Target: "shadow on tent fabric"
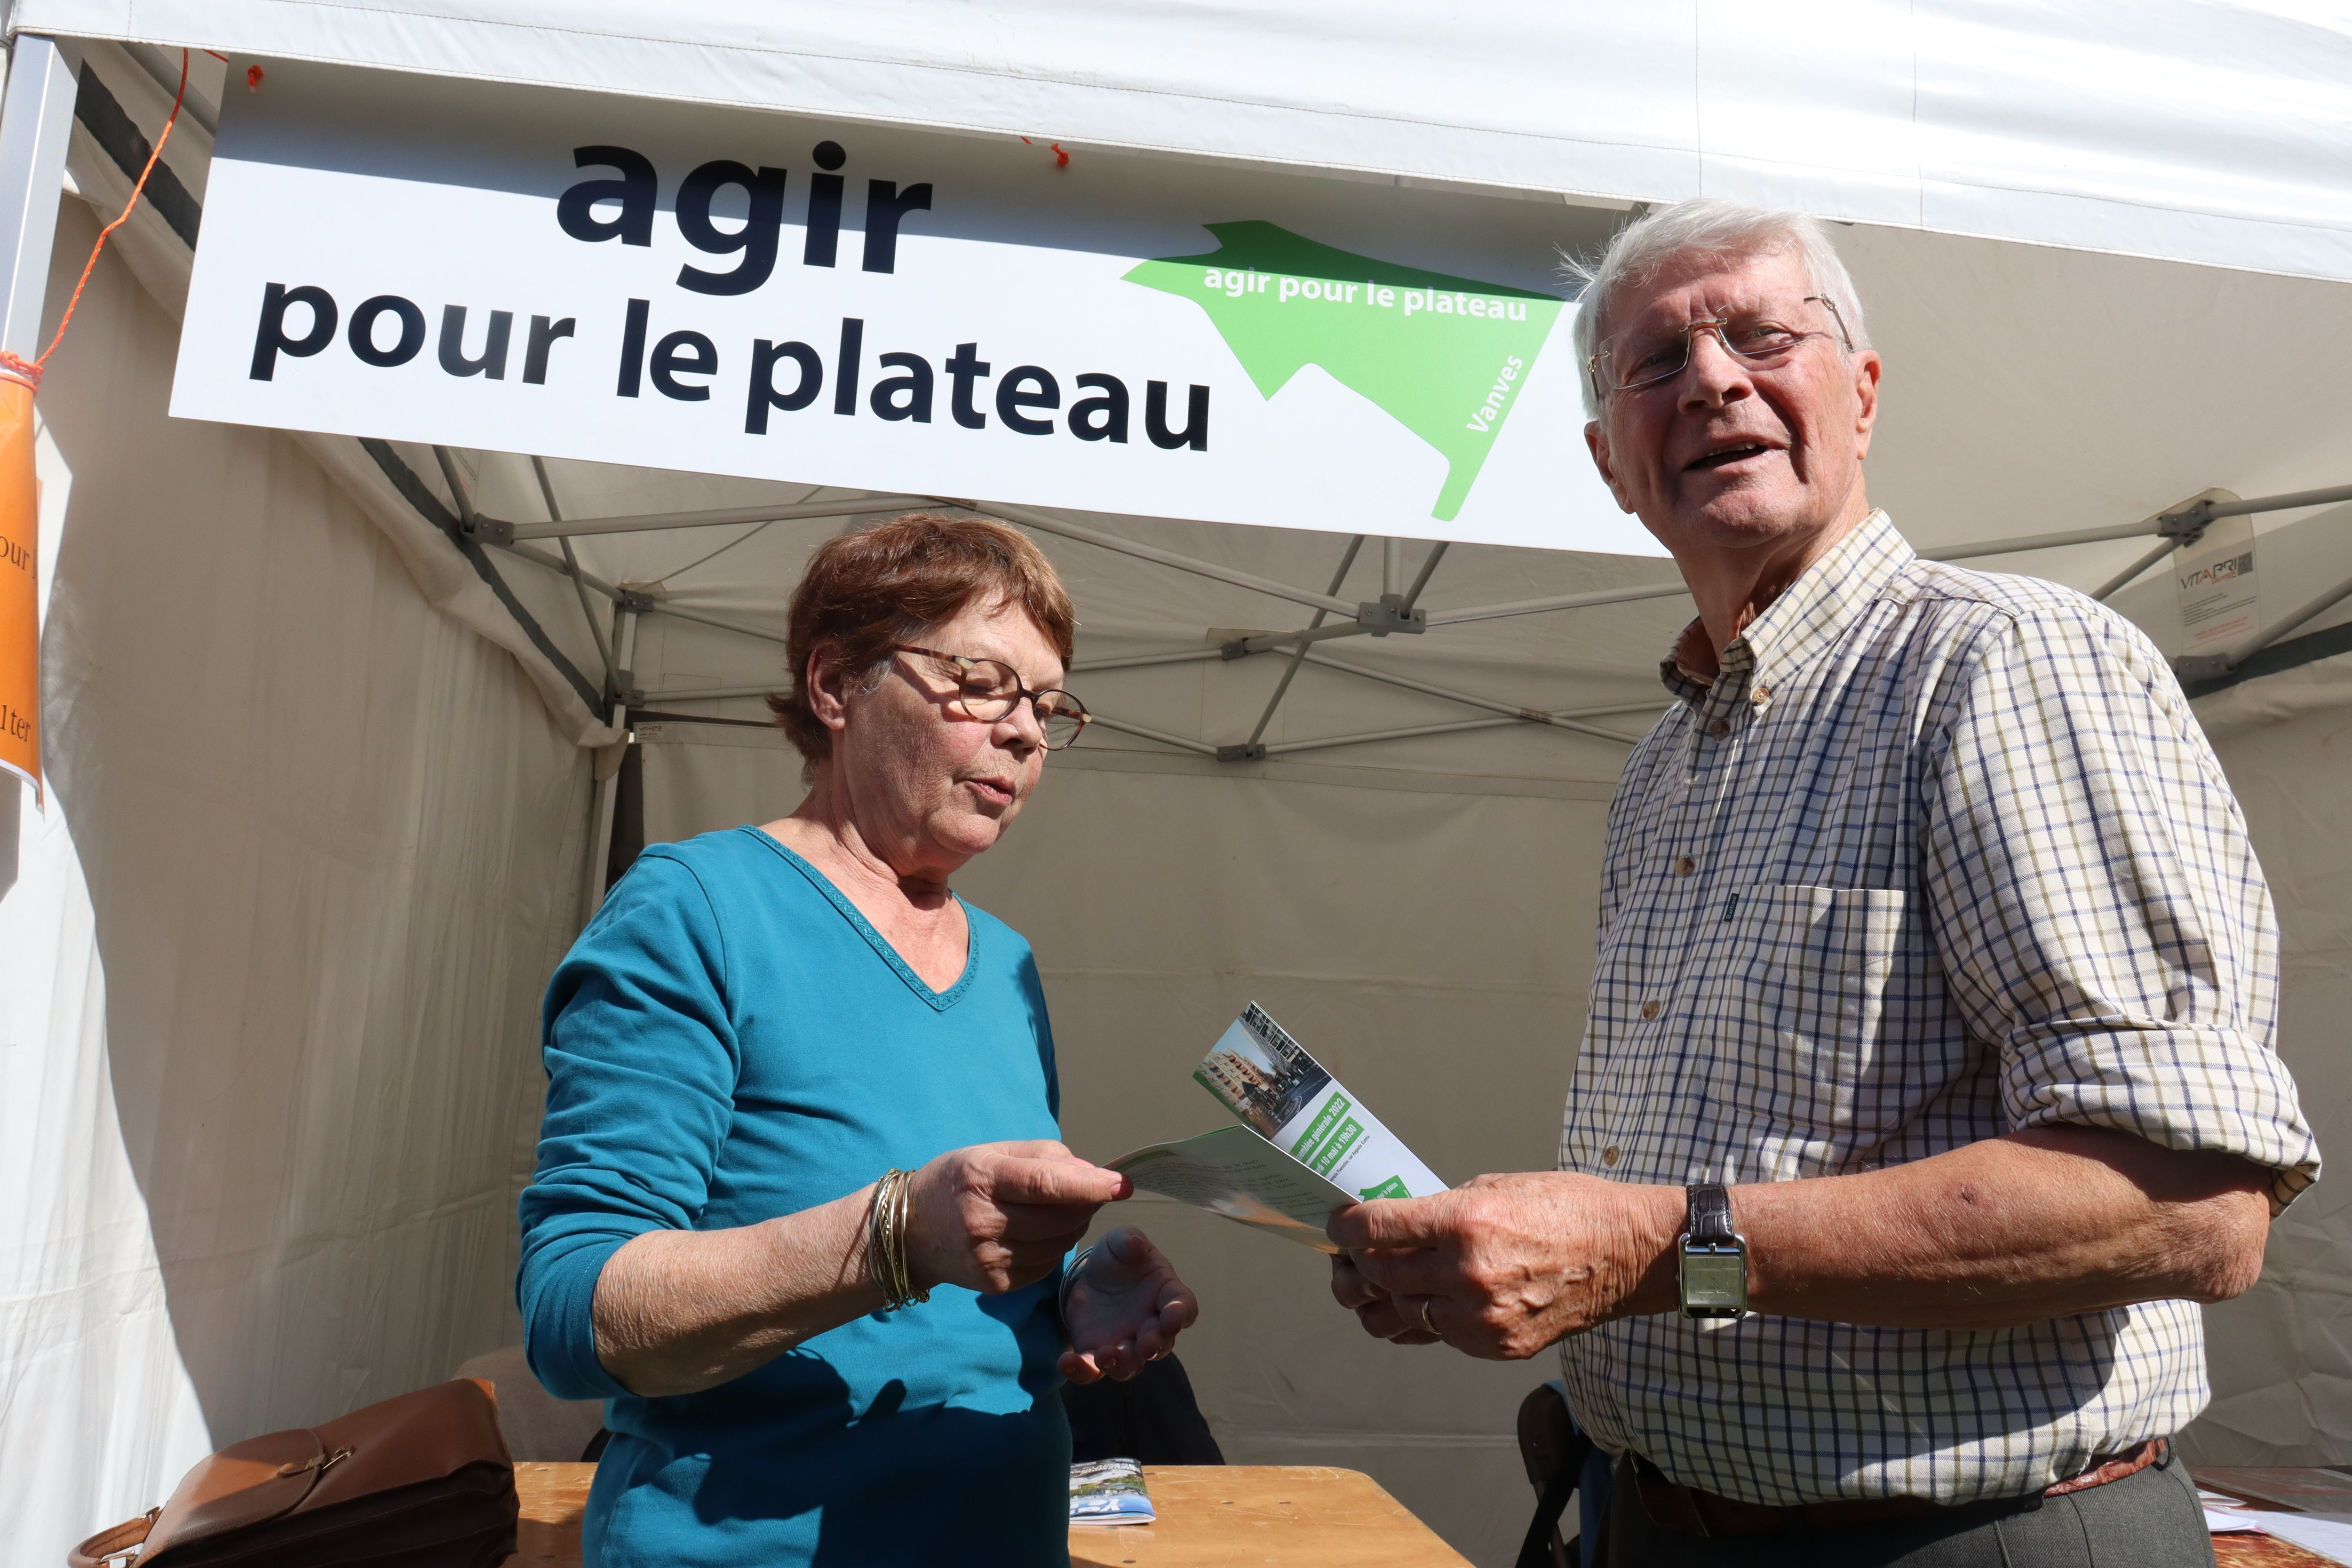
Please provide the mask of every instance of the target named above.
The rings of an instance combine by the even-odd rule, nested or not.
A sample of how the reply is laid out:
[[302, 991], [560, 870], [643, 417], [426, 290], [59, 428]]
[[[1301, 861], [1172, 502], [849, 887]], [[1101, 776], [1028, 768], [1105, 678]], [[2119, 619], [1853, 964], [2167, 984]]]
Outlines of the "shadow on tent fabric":
[[1108, 1380], [1088, 1385], [1066, 1384], [1060, 1392], [1072, 1430], [1074, 1463], [1125, 1457], [1148, 1465], [1223, 1465], [1226, 1461], [1199, 1408], [1188, 1376], [1173, 1354], [1147, 1365], [1135, 1379], [1123, 1383]]
[[[1606, 1522], [1611, 1484], [1611, 1459], [1578, 1426], [1566, 1404], [1562, 1381], [1551, 1380], [1531, 1391], [1520, 1405], [1516, 1429], [1524, 1464], [1538, 1500], [1515, 1568], [1591, 1568], [1606, 1561]], [[1571, 1494], [1579, 1500], [1579, 1532], [1563, 1540], [1559, 1528]]]

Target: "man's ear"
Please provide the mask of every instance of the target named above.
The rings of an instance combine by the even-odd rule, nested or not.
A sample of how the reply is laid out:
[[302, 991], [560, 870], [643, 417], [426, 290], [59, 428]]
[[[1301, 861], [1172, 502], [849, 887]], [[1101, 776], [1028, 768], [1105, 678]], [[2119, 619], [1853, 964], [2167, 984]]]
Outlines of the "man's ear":
[[829, 641], [817, 644], [811, 651], [803, 676], [803, 689], [807, 693], [810, 709], [819, 722], [829, 730], [837, 731], [846, 728], [847, 681], [839, 657], [838, 646]]
[[1612, 468], [1607, 438], [1600, 421], [1589, 421], [1584, 428], [1584, 437], [1596, 468], [1622, 511], [1631, 514], [1635, 510]]
[[1875, 351], [1865, 349], [1857, 352], [1854, 357], [1855, 389], [1857, 399], [1856, 431], [1856, 451], [1858, 458], [1867, 456], [1878, 405], [1878, 391], [1883, 371], [1883, 362]]

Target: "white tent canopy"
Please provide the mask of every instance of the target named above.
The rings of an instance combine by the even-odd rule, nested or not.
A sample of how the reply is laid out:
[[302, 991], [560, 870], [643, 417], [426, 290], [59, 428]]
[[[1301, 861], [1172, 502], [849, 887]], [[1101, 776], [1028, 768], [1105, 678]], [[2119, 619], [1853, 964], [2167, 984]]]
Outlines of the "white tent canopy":
[[1108, 7], [1067, 1], [991, 7], [924, 0], [851, 6], [689, 0], [670, 4], [346, 4], [301, 0], [17, 0], [17, 29], [993, 132], [1048, 137], [1074, 145], [1168, 153], [1647, 203], [1704, 194], [1801, 207], [1855, 221], [2329, 278], [2352, 278], [2352, 182], [2340, 153], [2352, 125], [2352, 37], [2330, 6], [2161, 1], [2120, 10], [2008, 9], [1845, 0], [1788, 9], [1726, 5], [1635, 7], [1517, 0], [1442, 16], [1397, 0], [1333, 9], [1293, 1], [1253, 7], [1239, 35], [1230, 8], [1198, 3]]
[[[575, 462], [250, 430], [163, 416], [191, 251], [149, 205], [116, 237], [41, 396], [50, 812], [25, 811], [17, 881], [0, 902], [10, 1021], [0, 1091], [12, 1215], [0, 1228], [0, 1515], [18, 1521], [5, 1561], [50, 1563], [70, 1538], [144, 1508], [205, 1448], [401, 1392], [511, 1339], [512, 1195], [531, 1158], [537, 989], [604, 879], [604, 848], [782, 815], [797, 796], [798, 759], [758, 721], [779, 664], [782, 610], [810, 548], [887, 497]], [[53, 126], [70, 192], [29, 301], [52, 328], [92, 236], [128, 194], [124, 148], [86, 79], [146, 139], [160, 131], [180, 46], [1049, 137], [1094, 155], [1243, 159], [1561, 196], [1559, 242], [1589, 245], [1623, 204], [1707, 191], [1829, 212], [1889, 368], [1870, 488], [1922, 550], [2102, 590], [2172, 651], [2185, 650], [2157, 520], [2212, 491], [2268, 499], [2352, 484], [2338, 369], [2352, 352], [2352, 185], [2342, 166], [2344, 35], [2320, 20], [2218, 6], [2141, 14], [2102, 37], [1867, 6], [1825, 7], [1797, 32], [1727, 7], [1640, 20], [1614, 6], [1548, 7], [1435, 37], [1410, 10], [1255, 14], [1244, 48], [1204, 12], [965, 7], [363, 10], [293, 1], [171, 5], [26, 0], [0, 149], [27, 142], [25, 30], [68, 38]], [[1368, 539], [1333, 532], [1013, 509], [1068, 576], [1083, 618], [1075, 686], [1108, 722], [1064, 757], [1014, 836], [961, 884], [1035, 943], [1061, 1037], [1068, 1139], [1097, 1158], [1214, 1122], [1183, 1074], [1242, 1000], [1261, 998], [1448, 1176], [1548, 1165], [1582, 1016], [1602, 817], [1625, 745], [1662, 701], [1654, 663], [1689, 606], [1659, 559]], [[1479, 1562], [1507, 1561], [1528, 1502], [1508, 1433], [1516, 1395], [1549, 1372], [1371, 1345], [1324, 1299], [1318, 1261], [1184, 1209], [1146, 1215], [1209, 1302], [1184, 1355], [1231, 1458], [1365, 1468]], [[2200, 707], [2243, 793], [2289, 935], [2285, 1047], [2324, 1140], [2348, 1119], [2327, 1021], [2343, 1004], [2344, 701], [2352, 505], [2259, 514], [2266, 633]], [[2352, 1241], [2324, 1186], [2281, 1223], [2264, 1285], [2211, 1316], [2217, 1403], [2191, 1445], [2246, 1463], [2352, 1459], [2335, 1301], [2352, 1279]], [[202, 203], [207, 105], [243, 88], [197, 55], [198, 116], [175, 131], [167, 162]], [[1375, 638], [1348, 623], [1384, 591], [1412, 595], [1429, 627]], [[721, 510], [734, 521], [590, 531], [593, 520]], [[1268, 710], [1317, 613], [1334, 629]], [[2024, 553], [1988, 544], [2104, 535]]]

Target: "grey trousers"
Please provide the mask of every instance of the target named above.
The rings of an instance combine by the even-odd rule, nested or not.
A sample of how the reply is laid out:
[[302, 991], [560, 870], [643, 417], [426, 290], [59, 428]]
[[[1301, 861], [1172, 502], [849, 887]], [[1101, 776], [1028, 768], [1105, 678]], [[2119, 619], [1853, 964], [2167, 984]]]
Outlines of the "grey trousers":
[[1642, 1507], [1629, 1472], [1621, 1460], [1608, 1520], [1607, 1568], [2213, 1568], [2215, 1554], [2187, 1468], [2176, 1458], [2106, 1485], [2028, 1505], [1993, 1503], [1955, 1510], [1948, 1516], [1875, 1525], [1713, 1538], [1685, 1535], [1655, 1524]]

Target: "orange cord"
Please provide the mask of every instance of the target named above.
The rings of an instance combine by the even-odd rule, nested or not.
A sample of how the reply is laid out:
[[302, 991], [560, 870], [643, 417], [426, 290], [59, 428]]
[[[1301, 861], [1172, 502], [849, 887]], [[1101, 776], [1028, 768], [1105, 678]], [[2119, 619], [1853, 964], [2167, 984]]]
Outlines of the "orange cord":
[[50, 342], [37, 359], [28, 363], [14, 353], [0, 351], [0, 369], [37, 389], [46, 363], [61, 342], [100, 254], [110, 236], [129, 219], [167, 143], [184, 100], [189, 63], [188, 52], [184, 48], [181, 77], [172, 110], [121, 213], [100, 231]]

